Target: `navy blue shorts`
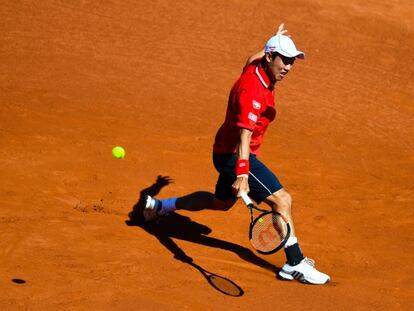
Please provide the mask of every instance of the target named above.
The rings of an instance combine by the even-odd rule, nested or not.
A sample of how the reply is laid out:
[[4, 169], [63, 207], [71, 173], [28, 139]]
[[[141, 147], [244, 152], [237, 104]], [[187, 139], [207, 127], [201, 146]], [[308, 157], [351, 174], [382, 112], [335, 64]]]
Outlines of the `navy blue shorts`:
[[[275, 192], [283, 188], [283, 186], [275, 175], [260, 161], [255, 157], [257, 156], [251, 154], [249, 159], [250, 165], [249, 177], [248, 181], [250, 190], [249, 195], [252, 199], [259, 203]], [[236, 179], [235, 168], [237, 157], [235, 154], [221, 154], [213, 153], [213, 162], [216, 169], [219, 173], [219, 176], [216, 184], [215, 195], [218, 199], [225, 201], [232, 200], [236, 200], [236, 197], [232, 191], [232, 185]]]

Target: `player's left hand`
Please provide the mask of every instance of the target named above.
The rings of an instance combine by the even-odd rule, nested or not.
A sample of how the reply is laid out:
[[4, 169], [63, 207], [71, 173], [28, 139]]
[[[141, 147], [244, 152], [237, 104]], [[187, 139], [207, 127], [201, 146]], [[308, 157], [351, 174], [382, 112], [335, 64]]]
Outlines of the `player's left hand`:
[[288, 30], [284, 28], [284, 23], [283, 23], [279, 25], [277, 30], [276, 35], [282, 35], [288, 32]]

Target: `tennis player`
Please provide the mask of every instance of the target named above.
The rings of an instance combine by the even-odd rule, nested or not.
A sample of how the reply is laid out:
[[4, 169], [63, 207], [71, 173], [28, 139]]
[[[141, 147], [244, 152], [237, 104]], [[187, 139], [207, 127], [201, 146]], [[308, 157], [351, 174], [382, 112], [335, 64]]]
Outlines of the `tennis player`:
[[324, 284], [330, 281], [330, 276], [315, 269], [313, 260], [304, 256], [299, 245], [295, 232], [292, 214], [292, 199], [290, 195], [273, 172], [264, 165], [258, 158], [264, 135], [269, 125], [276, 117], [274, 98], [275, 87], [291, 70], [297, 58], [304, 59], [304, 53], [298, 50], [290, 37], [285, 35], [286, 31], [283, 24], [279, 26], [277, 34], [269, 39], [263, 49], [249, 58], [240, 77], [235, 83], [230, 92], [225, 120], [216, 134], [213, 149], [213, 163], [219, 174], [214, 195], [208, 192], [197, 192], [181, 197], [161, 200], [147, 196], [143, 214], [146, 221], [151, 221], [180, 209], [194, 211], [206, 209], [227, 210], [233, 206], [241, 193], [245, 192], [259, 204], [263, 202], [267, 204], [274, 210], [284, 215], [288, 220], [292, 229], [291, 235], [284, 247], [287, 261], [277, 275], [281, 278], [287, 280], [296, 279], [304, 283], [319, 284]]

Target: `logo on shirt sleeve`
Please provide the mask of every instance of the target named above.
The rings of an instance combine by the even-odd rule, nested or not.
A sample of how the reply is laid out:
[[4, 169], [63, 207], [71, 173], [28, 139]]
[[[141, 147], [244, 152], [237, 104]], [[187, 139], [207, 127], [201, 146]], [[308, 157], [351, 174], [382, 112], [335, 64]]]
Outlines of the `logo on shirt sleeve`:
[[249, 119], [254, 122], [257, 122], [258, 116], [254, 114], [251, 112], [250, 111], [248, 115], [248, 119]]
[[255, 100], [252, 101], [253, 108], [259, 110], [261, 107], [261, 103]]

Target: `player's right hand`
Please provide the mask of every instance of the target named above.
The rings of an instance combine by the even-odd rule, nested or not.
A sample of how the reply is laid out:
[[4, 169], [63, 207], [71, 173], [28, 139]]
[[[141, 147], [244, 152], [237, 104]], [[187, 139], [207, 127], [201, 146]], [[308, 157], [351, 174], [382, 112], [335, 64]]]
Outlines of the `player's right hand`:
[[249, 189], [248, 178], [247, 176], [241, 176], [236, 179], [232, 186], [233, 193], [238, 197], [240, 197], [241, 193], [249, 193]]

